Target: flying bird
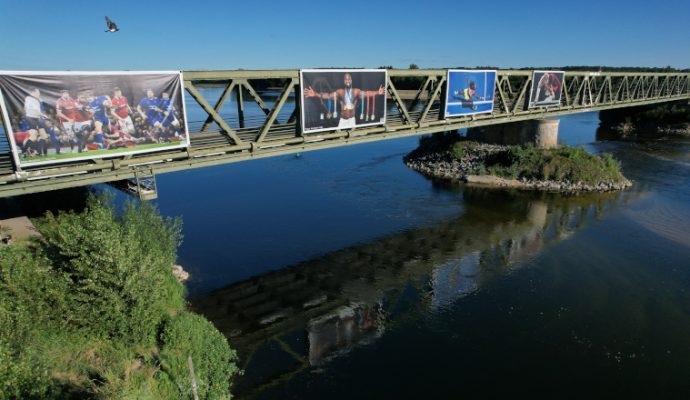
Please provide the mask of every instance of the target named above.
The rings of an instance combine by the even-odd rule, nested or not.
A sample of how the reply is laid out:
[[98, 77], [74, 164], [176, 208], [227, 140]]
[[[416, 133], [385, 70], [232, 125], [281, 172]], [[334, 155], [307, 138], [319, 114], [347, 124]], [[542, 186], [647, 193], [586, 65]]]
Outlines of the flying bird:
[[119, 29], [115, 23], [107, 16], [105, 16], [106, 22], [108, 28], [109, 29], [104, 32], [115, 32], [119, 31]]

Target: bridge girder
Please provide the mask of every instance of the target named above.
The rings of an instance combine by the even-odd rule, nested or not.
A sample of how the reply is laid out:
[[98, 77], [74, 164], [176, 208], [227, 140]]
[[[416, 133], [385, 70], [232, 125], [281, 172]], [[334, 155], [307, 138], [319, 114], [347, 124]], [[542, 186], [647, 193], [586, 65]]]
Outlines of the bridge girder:
[[[442, 119], [442, 101], [444, 97], [446, 69], [418, 70], [388, 70], [389, 80], [387, 96], [396, 107], [389, 107], [385, 125], [343, 130], [325, 133], [302, 134], [299, 119], [299, 70], [233, 71], [187, 71], [183, 73], [185, 88], [196, 106], [207, 114], [202, 121], [189, 121], [191, 144], [189, 148], [55, 165], [18, 168], [11, 162], [11, 154], [0, 154], [0, 197], [4, 197], [135, 178], [143, 169], [156, 174], [281, 155], [464, 128], [550, 117], [583, 112], [652, 104], [690, 99], [690, 73], [656, 73], [569, 71], [565, 74], [564, 91], [560, 105], [547, 108], [527, 109], [532, 72], [520, 70], [498, 70], [494, 95], [495, 101], [493, 113], [446, 119]], [[262, 117], [244, 117], [245, 102], [237, 102], [237, 117], [222, 116], [220, 112], [233, 91], [240, 100], [245, 94], [264, 112]], [[277, 98], [270, 102], [255, 89], [256, 84], [266, 87], [276, 83], [280, 85]], [[408, 98], [400, 93], [399, 83], [417, 82], [418, 87]], [[205, 92], [208, 87], [223, 87], [222, 93], [216, 100], [209, 101]], [[294, 94], [296, 100], [288, 105], [288, 98]]]

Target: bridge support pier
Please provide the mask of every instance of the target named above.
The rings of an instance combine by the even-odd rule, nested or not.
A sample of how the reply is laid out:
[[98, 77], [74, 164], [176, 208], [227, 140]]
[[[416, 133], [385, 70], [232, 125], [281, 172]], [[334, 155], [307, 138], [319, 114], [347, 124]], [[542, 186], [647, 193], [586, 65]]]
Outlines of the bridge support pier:
[[483, 142], [508, 145], [522, 145], [531, 143], [540, 148], [552, 148], [557, 146], [559, 123], [560, 119], [537, 119], [530, 120], [468, 129], [467, 135], [468, 139]]

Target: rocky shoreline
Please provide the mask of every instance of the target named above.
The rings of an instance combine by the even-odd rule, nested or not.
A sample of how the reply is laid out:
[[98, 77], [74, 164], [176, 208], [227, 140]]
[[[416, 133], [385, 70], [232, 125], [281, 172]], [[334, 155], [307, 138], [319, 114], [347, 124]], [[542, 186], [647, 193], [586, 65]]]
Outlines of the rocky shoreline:
[[546, 191], [571, 192], [604, 192], [624, 189], [632, 186], [632, 182], [626, 179], [621, 182], [602, 182], [596, 185], [591, 185], [579, 182], [545, 180], [515, 179], [509, 179], [488, 174], [486, 171], [485, 160], [492, 155], [506, 150], [508, 146], [489, 144], [480, 144], [470, 149], [467, 149], [460, 159], [456, 158], [450, 150], [441, 150], [437, 149], [425, 150], [422, 146], [404, 157], [405, 164], [410, 168], [430, 178], [459, 182], [460, 181], [475, 184], [486, 185], [494, 187], [511, 188]]
[[637, 123], [627, 122], [621, 122], [621, 123], [608, 127], [611, 131], [619, 133], [624, 136], [640, 133], [655, 134], [670, 136], [690, 137], [690, 124], [675, 125], [661, 124], [650, 122]]

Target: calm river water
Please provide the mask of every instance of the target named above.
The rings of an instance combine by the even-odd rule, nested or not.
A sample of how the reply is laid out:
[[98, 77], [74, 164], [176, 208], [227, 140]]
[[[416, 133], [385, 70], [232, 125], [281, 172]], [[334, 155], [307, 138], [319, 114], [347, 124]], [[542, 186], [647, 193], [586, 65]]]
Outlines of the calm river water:
[[244, 375], [235, 380], [234, 393], [241, 398], [274, 399], [400, 399], [484, 397], [524, 394], [565, 398], [591, 393], [647, 398], [689, 397], [690, 384], [690, 140], [605, 141], [597, 138], [598, 114], [592, 113], [562, 117], [560, 140], [596, 152], [611, 152], [622, 161], [624, 172], [636, 185], [623, 193], [568, 196], [437, 184], [408, 169], [400, 159], [418, 145], [416, 137], [240, 163], [159, 176], [159, 206], [163, 214], [184, 217], [184, 240], [178, 259], [194, 276], [188, 286], [193, 307], [211, 319], [239, 352]]

